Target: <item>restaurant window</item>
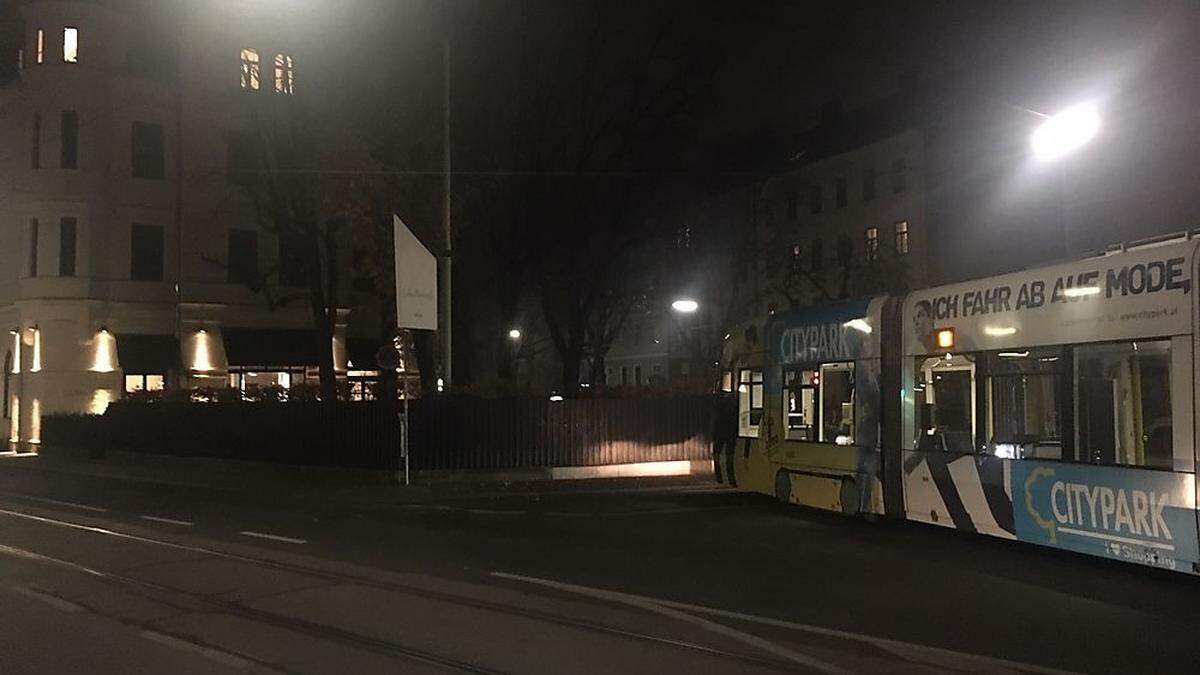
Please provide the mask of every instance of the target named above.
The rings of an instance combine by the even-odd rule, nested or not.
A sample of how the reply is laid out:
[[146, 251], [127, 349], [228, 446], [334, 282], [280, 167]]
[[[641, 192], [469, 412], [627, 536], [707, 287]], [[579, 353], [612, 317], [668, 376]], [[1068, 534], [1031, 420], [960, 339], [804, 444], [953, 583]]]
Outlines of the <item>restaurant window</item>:
[[293, 59], [290, 55], [284, 54], [276, 54], [274, 62], [274, 89], [276, 93], [287, 94], [294, 94], [294, 64]]
[[899, 255], [907, 255], [909, 252], [909, 228], [908, 221], [904, 220], [894, 223], [894, 242], [895, 252]]
[[802, 369], [788, 369], [783, 372], [783, 402], [787, 438], [792, 440], [813, 441], [818, 440], [818, 389], [820, 382], [818, 371]]
[[866, 259], [869, 261], [874, 261], [878, 259], [878, 227], [868, 227], [865, 232], [865, 247]]
[[75, 27], [64, 27], [63, 32], [63, 61], [66, 63], [77, 63], [79, 51], [79, 30]]
[[863, 175], [863, 201], [870, 201], [874, 199], [876, 195], [876, 188], [877, 176], [874, 168], [868, 168]]
[[126, 374], [124, 377], [124, 388], [126, 393], [133, 393], [145, 391], [161, 391], [165, 389], [165, 375], [161, 374]]
[[66, 110], [61, 112], [61, 123], [60, 144], [61, 148], [60, 167], [66, 169], [76, 169], [78, 164], [78, 115], [76, 111]]
[[763, 414], [763, 371], [744, 369], [739, 371], [738, 387], [739, 409], [739, 436], [757, 437]]
[[822, 186], [818, 183], [813, 183], [809, 189], [809, 205], [810, 213], [814, 215], [821, 213], [823, 208], [823, 195]]
[[847, 206], [847, 182], [845, 177], [838, 177], [835, 182], [835, 192], [836, 206], [840, 208]]
[[252, 48], [243, 48], [240, 55], [241, 61], [241, 70], [240, 85], [242, 89], [253, 91], [258, 91], [261, 85], [260, 70], [260, 57], [258, 51]]
[[73, 277], [76, 273], [77, 243], [77, 220], [72, 217], [63, 217], [60, 221], [59, 272], [59, 276], [68, 277]]
[[161, 281], [163, 277], [164, 243], [164, 233], [162, 227], [154, 225], [134, 223], [131, 228], [131, 279], [142, 281]]
[[164, 144], [164, 131], [162, 125], [142, 122], [133, 122], [131, 128], [131, 160], [132, 174], [133, 178], [154, 179], [163, 179], [165, 175]]

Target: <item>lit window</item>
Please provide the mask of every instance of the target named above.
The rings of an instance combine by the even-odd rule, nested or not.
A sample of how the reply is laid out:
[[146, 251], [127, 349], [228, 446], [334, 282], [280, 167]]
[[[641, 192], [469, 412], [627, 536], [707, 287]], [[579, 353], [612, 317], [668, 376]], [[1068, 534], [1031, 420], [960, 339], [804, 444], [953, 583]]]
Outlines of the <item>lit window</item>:
[[866, 229], [866, 255], [868, 261], [874, 261], [878, 259], [878, 227], [870, 227]]
[[74, 27], [65, 27], [63, 31], [63, 59], [65, 63], [78, 63], [78, 29]]
[[260, 58], [257, 50], [251, 48], [241, 49], [241, 88], [256, 91], [260, 90]]
[[855, 420], [854, 411], [854, 364], [850, 362], [822, 364], [819, 368], [819, 379], [818, 392], [820, 416], [820, 441], [842, 445], [853, 445]]
[[41, 64], [45, 62], [45, 34], [44, 30], [39, 28], [36, 32], [36, 63]]
[[125, 375], [125, 389], [126, 393], [135, 393], [145, 390], [145, 385], [144, 376], [140, 375]]
[[289, 94], [294, 94], [294, 66], [293, 59], [290, 55], [282, 54], [276, 54], [275, 59], [274, 81], [276, 93]]
[[909, 254], [908, 221], [899, 221], [894, 224], [894, 242], [895, 250], [898, 255], [904, 255]]

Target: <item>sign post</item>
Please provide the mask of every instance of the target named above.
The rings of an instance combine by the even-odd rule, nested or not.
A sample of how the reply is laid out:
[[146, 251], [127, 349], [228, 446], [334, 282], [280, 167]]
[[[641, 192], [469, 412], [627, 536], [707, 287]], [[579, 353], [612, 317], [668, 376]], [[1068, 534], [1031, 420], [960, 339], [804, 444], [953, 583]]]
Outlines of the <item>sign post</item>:
[[[438, 321], [437, 290], [437, 260], [403, 222], [397, 214], [393, 223], [397, 329], [436, 330]], [[399, 417], [400, 451], [404, 467], [404, 485], [410, 485], [409, 414], [409, 395], [407, 378], [403, 378], [403, 406]], [[392, 349], [393, 354], [398, 358], [398, 350]], [[381, 362], [380, 367], [390, 367]]]

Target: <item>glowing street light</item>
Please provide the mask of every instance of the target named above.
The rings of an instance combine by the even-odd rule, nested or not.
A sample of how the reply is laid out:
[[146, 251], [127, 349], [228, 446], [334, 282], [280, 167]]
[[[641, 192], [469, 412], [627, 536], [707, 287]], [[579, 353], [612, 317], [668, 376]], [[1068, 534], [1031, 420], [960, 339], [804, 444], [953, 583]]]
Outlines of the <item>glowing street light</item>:
[[508, 335], [509, 339], [514, 340], [519, 340], [522, 336], [521, 330], [514, 328], [508, 331]]
[[1069, 153], [1088, 143], [1097, 135], [1100, 125], [1100, 115], [1095, 106], [1090, 104], [1080, 104], [1049, 117], [1035, 130], [1031, 137], [1031, 142], [1035, 155], [1041, 160], [1052, 160]]
[[683, 298], [674, 301], [671, 306], [674, 311], [681, 313], [688, 314], [696, 312], [699, 306], [696, 300]]

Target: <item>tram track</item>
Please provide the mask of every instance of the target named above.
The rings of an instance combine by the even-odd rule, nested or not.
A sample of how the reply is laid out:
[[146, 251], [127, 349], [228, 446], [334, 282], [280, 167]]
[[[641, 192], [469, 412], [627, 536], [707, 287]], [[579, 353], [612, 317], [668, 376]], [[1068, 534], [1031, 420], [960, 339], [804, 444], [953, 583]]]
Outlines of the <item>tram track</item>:
[[[347, 584], [537, 621], [558, 626], [692, 653], [745, 665], [785, 672], [811, 672], [795, 663], [770, 657], [726, 650], [623, 628], [606, 623], [565, 616], [553, 612], [472, 597], [396, 582], [189, 544], [0, 507], [0, 516], [8, 516], [145, 545], [187, 552], [309, 577], [334, 584]], [[114, 584], [154, 594], [182, 597], [224, 613], [301, 634], [457, 672], [494, 674], [502, 672], [389, 640], [369, 636], [328, 625], [249, 607], [242, 603], [184, 590], [114, 572], [96, 569], [70, 560], [0, 544], [0, 552], [72, 570]]]

